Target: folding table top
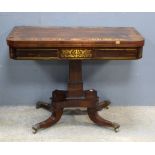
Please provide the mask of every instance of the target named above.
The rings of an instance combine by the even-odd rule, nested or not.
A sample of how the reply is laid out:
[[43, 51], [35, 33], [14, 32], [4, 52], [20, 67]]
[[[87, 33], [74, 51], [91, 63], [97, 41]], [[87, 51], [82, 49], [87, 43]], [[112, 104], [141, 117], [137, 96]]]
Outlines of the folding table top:
[[104, 59], [108, 60], [115, 59], [119, 59], [124, 60], [128, 59], [132, 60], [134, 59], [138, 59], [142, 57], [142, 48], [144, 44], [144, 39], [137, 30], [131, 27], [40, 27], [22, 26], [14, 27], [13, 29], [7, 38], [7, 42], [9, 46], [10, 52], [10, 57], [14, 59], [36, 60], [41, 59], [41, 60], [64, 59]]
[[144, 42], [144, 38], [135, 29], [131, 27], [38, 27], [24, 26], [20, 26], [18, 27], [14, 27], [14, 28], [10, 34], [7, 39], [7, 41], [10, 46], [19, 47], [63, 47], [113, 47], [117, 46], [122, 47], [126, 46], [129, 47], [136, 47], [143, 46]]

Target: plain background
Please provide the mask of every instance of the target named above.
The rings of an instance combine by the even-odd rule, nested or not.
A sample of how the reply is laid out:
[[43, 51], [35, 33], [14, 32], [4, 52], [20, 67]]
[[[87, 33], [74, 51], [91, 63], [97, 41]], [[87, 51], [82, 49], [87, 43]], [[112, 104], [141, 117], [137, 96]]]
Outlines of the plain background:
[[26, 25], [45, 26], [133, 26], [145, 37], [145, 43], [144, 50], [142, 59], [134, 61], [87, 61], [83, 62], [83, 76], [85, 89], [89, 89], [93, 88], [98, 90], [98, 95], [102, 98], [109, 99], [112, 101], [112, 105], [155, 105], [155, 99], [154, 95], [155, 89], [155, 68], [154, 70], [155, 62], [154, 60], [155, 56], [155, 35], [154, 31], [155, 23], [153, 19], [155, 19], [155, 13], [0, 13], [0, 105], [34, 105], [39, 100], [48, 101], [52, 91], [55, 89], [66, 89], [66, 85], [68, 73], [68, 65], [67, 61], [17, 61], [9, 59], [9, 54], [8, 47], [6, 43], [6, 38], [7, 36], [14, 26]]

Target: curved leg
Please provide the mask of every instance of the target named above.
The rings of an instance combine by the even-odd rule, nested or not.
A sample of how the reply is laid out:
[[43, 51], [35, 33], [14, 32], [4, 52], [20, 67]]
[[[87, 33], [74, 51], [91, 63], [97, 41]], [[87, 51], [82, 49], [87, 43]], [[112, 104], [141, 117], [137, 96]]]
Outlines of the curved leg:
[[46, 120], [36, 124], [33, 126], [32, 125], [33, 133], [36, 133], [39, 129], [43, 128], [47, 128], [53, 125], [59, 121], [62, 115], [63, 111], [62, 107], [61, 109], [57, 109], [53, 111], [52, 115]]
[[102, 118], [98, 115], [97, 111], [91, 108], [87, 108], [88, 115], [91, 120], [98, 125], [102, 126], [106, 126], [114, 128], [115, 132], [117, 132], [119, 127], [120, 127], [120, 125], [116, 123], [112, 122], [109, 121]]

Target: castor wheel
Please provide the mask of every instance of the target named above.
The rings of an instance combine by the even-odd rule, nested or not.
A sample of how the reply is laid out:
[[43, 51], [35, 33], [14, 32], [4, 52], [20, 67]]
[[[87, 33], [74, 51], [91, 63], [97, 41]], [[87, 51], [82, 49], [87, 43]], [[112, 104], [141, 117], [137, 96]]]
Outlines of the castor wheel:
[[107, 100], [104, 101], [105, 105], [105, 109], [109, 109], [109, 105], [111, 104], [111, 101]]
[[36, 109], [42, 108], [49, 111], [53, 111], [52, 110], [51, 104], [45, 102], [39, 101], [36, 103]]
[[116, 123], [114, 123], [114, 130], [115, 132], [119, 132], [120, 125]]
[[115, 128], [114, 130], [116, 133], [119, 132], [119, 128]]
[[32, 133], [35, 134], [36, 134], [38, 130], [40, 127], [38, 124], [36, 124], [32, 126]]
[[37, 109], [41, 108], [42, 102], [38, 101], [36, 104], [36, 109]]
[[109, 106], [111, 102], [108, 100], [103, 101], [99, 102], [99, 103], [96, 108], [97, 111], [99, 111], [103, 109], [104, 107], [104, 109], [108, 109], [108, 105]]

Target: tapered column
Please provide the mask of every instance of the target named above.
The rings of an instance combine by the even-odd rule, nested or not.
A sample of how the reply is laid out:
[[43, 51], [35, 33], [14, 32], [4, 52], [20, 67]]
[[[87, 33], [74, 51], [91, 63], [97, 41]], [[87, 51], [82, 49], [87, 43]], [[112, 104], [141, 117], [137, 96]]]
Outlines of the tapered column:
[[81, 60], [70, 60], [69, 63], [69, 74], [68, 89], [67, 97], [69, 98], [72, 97], [70, 98], [75, 97], [82, 97], [84, 93], [83, 88], [82, 73], [82, 64]]

